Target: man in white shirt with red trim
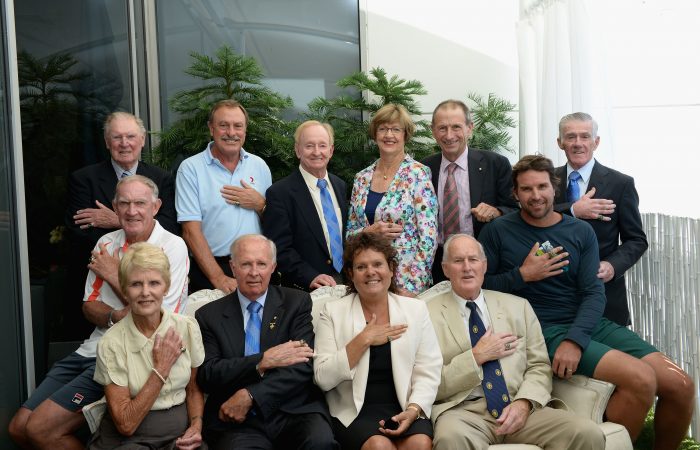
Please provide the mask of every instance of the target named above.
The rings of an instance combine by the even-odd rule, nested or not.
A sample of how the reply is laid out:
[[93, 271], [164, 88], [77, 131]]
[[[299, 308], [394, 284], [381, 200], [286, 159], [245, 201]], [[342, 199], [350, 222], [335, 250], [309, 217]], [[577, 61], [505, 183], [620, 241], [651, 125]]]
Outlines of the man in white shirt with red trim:
[[103, 387], [93, 380], [97, 343], [108, 328], [127, 315], [129, 308], [119, 287], [117, 272], [119, 260], [130, 244], [145, 241], [161, 247], [170, 260], [172, 285], [163, 302], [165, 308], [177, 313], [184, 310], [187, 292], [187, 277], [189, 269], [188, 251], [183, 239], [165, 230], [154, 218], [161, 205], [156, 184], [146, 176], [135, 175], [121, 179], [118, 183], [113, 206], [118, 216], [122, 229], [111, 232], [100, 238], [89, 260], [83, 307], [84, 316], [96, 326], [90, 337], [73, 353], [55, 364], [41, 384], [15, 415], [10, 424], [9, 431], [13, 440], [23, 448], [81, 449], [85, 446], [73, 434], [84, 422], [82, 407], [103, 397]]

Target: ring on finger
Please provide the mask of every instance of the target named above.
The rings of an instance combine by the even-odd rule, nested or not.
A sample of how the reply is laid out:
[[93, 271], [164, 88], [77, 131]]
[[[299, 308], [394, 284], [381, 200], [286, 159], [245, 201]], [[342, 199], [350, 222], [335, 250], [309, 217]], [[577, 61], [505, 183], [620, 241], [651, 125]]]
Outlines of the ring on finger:
[[506, 351], [511, 349], [511, 347], [510, 343], [505, 343], [505, 349]]
[[299, 344], [300, 342], [301, 347], [302, 346], [306, 345], [306, 341], [304, 339], [300, 339]]
[[89, 262], [90, 264], [95, 262], [96, 259], [94, 255], [92, 255], [91, 257], [90, 255]]
[[605, 217], [601, 214], [598, 214], [597, 219], [598, 220], [603, 220], [604, 218]]
[[186, 349], [184, 346], [180, 348], [181, 353], [183, 353], [187, 350]]
[[387, 336], [387, 342], [391, 342], [392, 339], [391, 336]]
[[566, 368], [565, 371], [565, 373], [571, 373], [572, 371], [572, 369], [568, 368]]

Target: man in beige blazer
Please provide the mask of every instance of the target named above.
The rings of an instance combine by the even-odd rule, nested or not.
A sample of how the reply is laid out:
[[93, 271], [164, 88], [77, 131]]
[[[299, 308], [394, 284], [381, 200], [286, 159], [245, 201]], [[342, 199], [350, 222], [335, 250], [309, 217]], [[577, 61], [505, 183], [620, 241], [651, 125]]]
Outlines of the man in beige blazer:
[[[520, 297], [481, 289], [487, 264], [483, 248], [472, 236], [457, 233], [445, 242], [442, 268], [451, 282], [452, 289], [432, 299], [428, 306], [444, 360], [438, 393], [432, 412], [435, 433], [434, 446], [435, 450], [456, 449], [486, 449], [490, 444], [511, 443], [535, 444], [545, 449], [602, 449], [606, 445], [602, 430], [590, 420], [578, 417], [566, 411], [553, 409], [546, 406], [551, 399], [552, 373], [544, 340], [539, 323], [529, 303]], [[487, 410], [484, 391], [489, 383], [483, 383], [482, 363], [498, 359], [511, 401], [495, 419]], [[475, 302], [479, 316], [487, 330], [473, 348], [468, 333], [470, 309], [466, 307], [466, 302]]]

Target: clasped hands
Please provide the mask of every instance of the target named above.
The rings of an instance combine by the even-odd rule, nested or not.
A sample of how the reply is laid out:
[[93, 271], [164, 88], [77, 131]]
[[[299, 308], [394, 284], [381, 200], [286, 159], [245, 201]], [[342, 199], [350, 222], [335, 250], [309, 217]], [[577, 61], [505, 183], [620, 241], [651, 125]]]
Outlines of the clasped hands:
[[415, 420], [419, 419], [420, 413], [415, 409], [419, 407], [414, 404], [411, 408], [410, 404], [405, 411], [391, 417], [392, 420], [400, 425], [397, 428], [393, 430], [385, 428], [385, 420], [379, 420], [379, 431], [386, 435], [395, 437], [399, 436], [405, 432]]
[[[296, 341], [289, 341], [270, 348], [263, 353], [263, 356], [257, 366], [258, 372], [262, 375], [268, 370], [280, 367], [285, 367], [300, 363], [308, 363], [313, 356], [313, 350], [304, 339]], [[246, 417], [253, 405], [253, 401], [250, 392], [245, 388], [241, 388], [222, 404], [219, 410], [219, 419], [224, 422], [231, 422], [242, 423]]]

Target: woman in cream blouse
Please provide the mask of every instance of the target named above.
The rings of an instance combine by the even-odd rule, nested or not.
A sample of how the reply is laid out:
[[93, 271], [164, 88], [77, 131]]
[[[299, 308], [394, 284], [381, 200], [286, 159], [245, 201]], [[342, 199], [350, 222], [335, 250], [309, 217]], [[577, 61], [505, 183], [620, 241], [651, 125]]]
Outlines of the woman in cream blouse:
[[119, 264], [119, 284], [130, 308], [128, 315], [107, 331], [99, 343], [94, 379], [104, 385], [108, 409], [89, 445], [89, 449], [111, 449], [126, 445], [157, 449], [175, 448], [185, 450], [201, 448], [203, 395], [196, 383], [197, 368], [204, 360], [204, 351], [200, 332], [196, 321], [192, 318], [169, 312], [161, 307], [163, 298], [170, 286], [170, 269], [168, 259], [160, 248], [144, 242], [131, 245]]

